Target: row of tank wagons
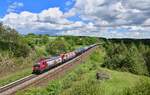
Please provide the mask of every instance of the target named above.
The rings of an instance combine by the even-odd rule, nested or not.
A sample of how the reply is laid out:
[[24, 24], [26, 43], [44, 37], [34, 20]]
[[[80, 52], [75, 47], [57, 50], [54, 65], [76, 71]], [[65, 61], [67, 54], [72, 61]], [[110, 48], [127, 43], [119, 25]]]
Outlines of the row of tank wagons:
[[79, 48], [75, 50], [75, 52], [77, 55], [81, 54], [91, 48], [97, 45], [98, 44], [94, 44], [83, 48]]
[[65, 54], [60, 54], [60, 56], [53, 57], [49, 58], [42, 59], [37, 62], [37, 63], [33, 65], [33, 72], [31, 73], [39, 74], [43, 72], [59, 65], [67, 61], [72, 59], [77, 56], [83, 53], [89, 49], [95, 46], [96, 45], [90, 45], [90, 46], [82, 48], [79, 48], [72, 52], [64, 53]]

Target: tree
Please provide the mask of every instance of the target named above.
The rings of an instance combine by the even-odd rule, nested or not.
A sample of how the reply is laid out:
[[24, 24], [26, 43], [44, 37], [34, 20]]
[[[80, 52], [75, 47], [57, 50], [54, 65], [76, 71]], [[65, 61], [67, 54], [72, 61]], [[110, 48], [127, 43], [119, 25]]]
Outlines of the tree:
[[28, 55], [30, 50], [27, 44], [28, 43], [23, 42], [23, 37], [21, 35], [20, 36], [16, 30], [6, 26], [3, 26], [1, 23], [0, 25], [0, 50], [4, 51], [4, 50], [6, 51], [13, 52], [14, 55], [18, 57], [22, 56], [25, 57]]
[[138, 51], [137, 47], [133, 44], [132, 44], [128, 53], [126, 60], [127, 60], [127, 64], [128, 64], [130, 68], [129, 71], [136, 74], [147, 75], [148, 73], [146, 65], [144, 58], [143, 58], [141, 53]]
[[66, 52], [72, 49], [73, 48], [69, 45], [71, 44], [69, 44], [62, 38], [58, 38], [56, 39], [52, 42], [48, 44], [47, 43], [46, 50], [47, 52], [54, 55], [56, 54], [60, 54], [61, 53]]

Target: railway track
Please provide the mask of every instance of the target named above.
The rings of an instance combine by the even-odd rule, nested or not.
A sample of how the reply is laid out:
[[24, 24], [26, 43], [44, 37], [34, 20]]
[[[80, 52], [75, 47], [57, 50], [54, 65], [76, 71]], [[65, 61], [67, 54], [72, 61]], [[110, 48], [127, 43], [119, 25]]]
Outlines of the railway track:
[[24, 82], [32, 79], [33, 78], [37, 77], [37, 75], [31, 75], [33, 74], [30, 75], [25, 77], [11, 83], [4, 86], [0, 87], [0, 93], [1, 93], [8, 90], [9, 89], [10, 89], [20, 84], [24, 83]]
[[95, 46], [84, 53], [67, 62], [66, 63], [52, 69], [51, 70], [40, 75], [36, 75], [32, 74], [28, 76], [23, 78], [11, 83], [4, 86], [0, 87], [0, 95], [11, 95], [15, 93], [19, 90], [21, 90], [31, 85], [35, 85], [39, 84], [39, 83], [44, 81], [47, 80], [55, 79], [57, 76], [61, 75], [66, 71], [70, 69], [76, 65], [77, 64], [82, 63], [84, 59], [86, 59], [89, 54], [97, 47]]

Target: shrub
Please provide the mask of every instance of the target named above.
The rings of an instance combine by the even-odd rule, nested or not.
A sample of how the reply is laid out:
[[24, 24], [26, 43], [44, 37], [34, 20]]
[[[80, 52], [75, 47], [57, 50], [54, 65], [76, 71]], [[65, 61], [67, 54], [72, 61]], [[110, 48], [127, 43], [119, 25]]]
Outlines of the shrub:
[[65, 89], [69, 88], [71, 86], [72, 82], [77, 80], [78, 77], [76, 73], [72, 72], [70, 74], [66, 76], [67, 77], [63, 79], [62, 82], [62, 88]]
[[86, 68], [80, 67], [81, 68], [77, 68], [75, 71], [76, 74], [79, 75], [84, 74], [86, 71], [85, 72]]
[[58, 95], [62, 88], [62, 86], [60, 82], [61, 81], [51, 81], [46, 89], [48, 93], [48, 95]]
[[100, 58], [100, 52], [98, 50], [94, 52], [93, 53], [90, 57], [91, 60], [96, 62], [100, 62], [101, 61]]
[[17, 45], [18, 44], [14, 45], [11, 47], [11, 49], [16, 57], [22, 57], [20, 56], [24, 57], [27, 57], [29, 55], [30, 49], [28, 45], [26, 44], [19, 44]]

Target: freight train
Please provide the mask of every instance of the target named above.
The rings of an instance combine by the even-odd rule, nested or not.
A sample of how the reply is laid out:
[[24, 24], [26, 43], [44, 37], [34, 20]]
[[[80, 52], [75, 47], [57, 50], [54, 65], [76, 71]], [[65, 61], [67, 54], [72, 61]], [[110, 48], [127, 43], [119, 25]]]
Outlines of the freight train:
[[36, 63], [33, 65], [33, 69], [32, 73], [35, 74], [39, 74], [43, 73], [43, 72], [51, 69], [59, 65], [63, 64], [68, 61], [78, 56], [79, 55], [80, 55], [88, 50], [93, 47], [97, 45], [95, 44], [82, 48], [79, 48], [74, 51], [62, 54], [59, 55], [61, 56], [56, 56], [54, 57], [41, 59]]

